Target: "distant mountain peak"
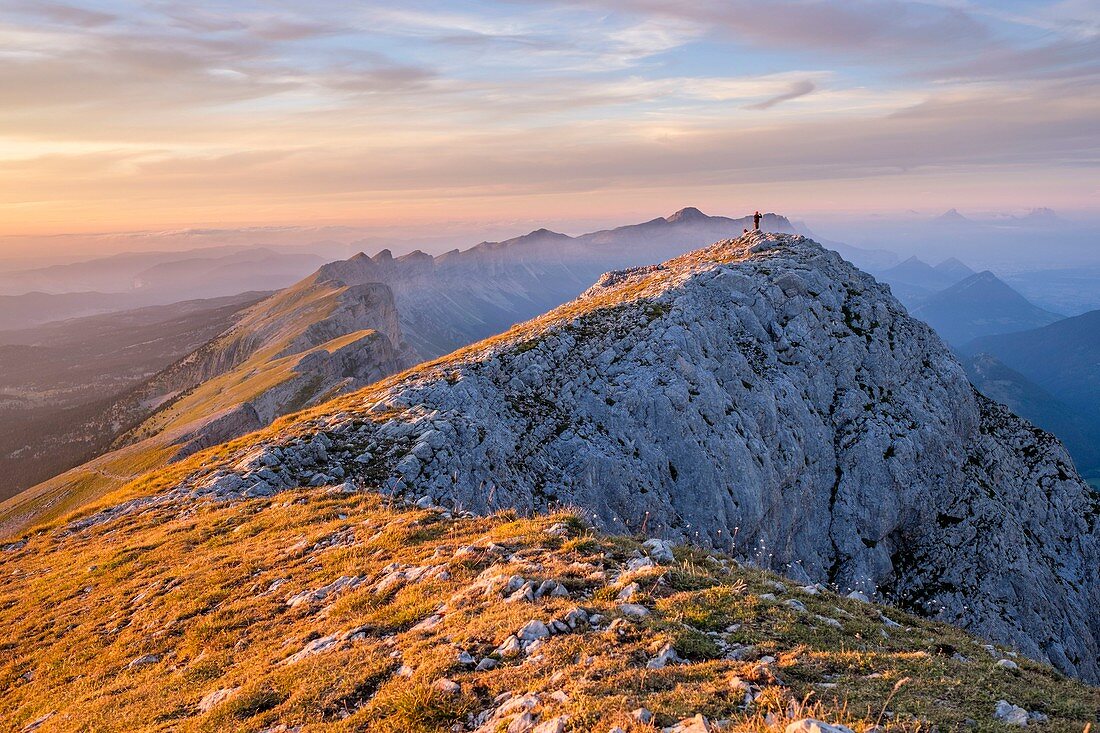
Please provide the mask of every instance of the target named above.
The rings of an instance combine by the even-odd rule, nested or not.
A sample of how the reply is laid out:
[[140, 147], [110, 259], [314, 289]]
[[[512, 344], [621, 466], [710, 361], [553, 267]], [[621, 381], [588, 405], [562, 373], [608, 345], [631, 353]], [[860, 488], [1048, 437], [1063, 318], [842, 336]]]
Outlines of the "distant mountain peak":
[[972, 220], [964, 216], [955, 208], [952, 208], [939, 216], [933, 221], [944, 223], [949, 223], [953, 222], [958, 223], [972, 223]]
[[976, 273], [975, 271], [967, 265], [956, 258], [952, 257], [942, 261], [933, 268], [935, 272], [946, 278], [956, 282], [960, 281]]
[[[561, 238], [570, 239], [569, 235], [551, 230], [545, 227], [541, 227], [524, 236], [531, 238]], [[521, 237], [518, 239], [522, 239], [525, 237]]]
[[677, 211], [665, 219], [671, 223], [675, 223], [685, 221], [700, 221], [709, 219], [710, 217], [697, 208], [693, 207], [686, 207]]

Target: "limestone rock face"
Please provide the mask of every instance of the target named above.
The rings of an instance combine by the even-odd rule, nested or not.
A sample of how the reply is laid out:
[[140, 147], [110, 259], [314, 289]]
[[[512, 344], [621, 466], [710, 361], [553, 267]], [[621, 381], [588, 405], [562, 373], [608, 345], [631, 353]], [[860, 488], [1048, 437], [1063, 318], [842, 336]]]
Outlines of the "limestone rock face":
[[[499, 336], [367, 388], [301, 419], [279, 453], [285, 475], [301, 480], [315, 472], [359, 477], [368, 484], [483, 513], [511, 506], [525, 513], [563, 504], [580, 507], [601, 527], [718, 547], [807, 582], [826, 582], [843, 591], [860, 591], [968, 628], [1090, 680], [1100, 680], [1100, 581], [1100, 500], [1079, 477], [1058, 441], [976, 393], [955, 357], [928, 326], [909, 316], [885, 286], [807, 238], [754, 232], [652, 267], [610, 274], [575, 301]], [[302, 458], [312, 434], [337, 447]], [[209, 477], [197, 475], [180, 487], [209, 485]], [[282, 440], [267, 432], [255, 441]]]

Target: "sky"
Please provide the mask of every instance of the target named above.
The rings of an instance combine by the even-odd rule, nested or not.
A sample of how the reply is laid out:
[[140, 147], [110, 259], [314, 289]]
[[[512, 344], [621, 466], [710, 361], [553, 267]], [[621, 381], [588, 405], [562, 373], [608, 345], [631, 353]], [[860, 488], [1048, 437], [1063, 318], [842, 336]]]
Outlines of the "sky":
[[538, 221], [580, 231], [591, 223], [637, 221], [693, 204], [709, 212], [739, 215], [757, 208], [802, 216], [917, 210], [1022, 210], [1040, 206], [1095, 215], [1100, 204], [1100, 1], [1023, 2], [1019, 0], [692, 0], [429, 2], [130, 0], [0, 0], [0, 236], [204, 227], [355, 225], [391, 231]]

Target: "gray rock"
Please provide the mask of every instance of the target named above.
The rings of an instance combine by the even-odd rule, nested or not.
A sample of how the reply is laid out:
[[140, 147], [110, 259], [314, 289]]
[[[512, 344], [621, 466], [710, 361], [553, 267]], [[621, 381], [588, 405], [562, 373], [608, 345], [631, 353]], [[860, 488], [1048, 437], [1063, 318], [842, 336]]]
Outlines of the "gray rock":
[[545, 638], [551, 635], [547, 626], [541, 620], [531, 620], [520, 629], [516, 635], [521, 641], [531, 641]]
[[158, 663], [160, 659], [159, 655], [149, 654], [148, 654], [137, 657], [128, 663], [127, 667], [132, 669], [152, 665]]
[[461, 686], [456, 682], [448, 678], [440, 678], [435, 680], [432, 684], [434, 688], [446, 694], [453, 695], [458, 695], [461, 691]]
[[701, 714], [698, 714], [691, 718], [683, 720], [673, 726], [664, 728], [664, 733], [713, 733], [719, 729]]
[[643, 542], [643, 546], [646, 550], [647, 554], [655, 561], [662, 564], [671, 564], [675, 562], [675, 558], [673, 552], [673, 547], [671, 543], [664, 540], [654, 538]]
[[568, 716], [559, 716], [539, 723], [533, 728], [531, 733], [564, 733], [566, 724], [568, 720]]
[[649, 615], [649, 610], [642, 605], [629, 603], [624, 603], [619, 605], [619, 611], [629, 618], [642, 618]]
[[994, 718], [1010, 725], [1022, 726], [1027, 726], [1028, 722], [1028, 712], [1023, 708], [1012, 704], [1005, 700], [999, 700], [996, 704], [994, 711]]
[[656, 656], [648, 661], [646, 665], [647, 669], [662, 669], [670, 664], [680, 663], [682, 660], [671, 644], [665, 644], [658, 652]]

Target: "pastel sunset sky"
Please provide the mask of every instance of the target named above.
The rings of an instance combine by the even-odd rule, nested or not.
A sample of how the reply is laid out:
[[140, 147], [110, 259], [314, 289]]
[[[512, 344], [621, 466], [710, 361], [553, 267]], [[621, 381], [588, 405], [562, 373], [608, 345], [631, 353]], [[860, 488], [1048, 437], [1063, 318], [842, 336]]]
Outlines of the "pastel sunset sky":
[[563, 222], [666, 213], [687, 204], [726, 214], [756, 208], [795, 213], [1049, 206], [1064, 212], [1100, 210], [1100, 5], [1094, 0], [1027, 2], [1019, 0], [779, 0], [419, 2], [143, 0], [0, 0], [0, 235], [199, 226], [356, 224], [371, 226], [511, 220]]

